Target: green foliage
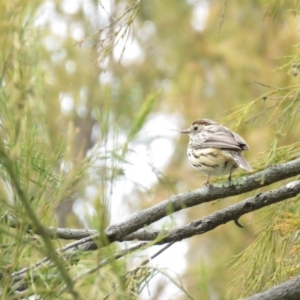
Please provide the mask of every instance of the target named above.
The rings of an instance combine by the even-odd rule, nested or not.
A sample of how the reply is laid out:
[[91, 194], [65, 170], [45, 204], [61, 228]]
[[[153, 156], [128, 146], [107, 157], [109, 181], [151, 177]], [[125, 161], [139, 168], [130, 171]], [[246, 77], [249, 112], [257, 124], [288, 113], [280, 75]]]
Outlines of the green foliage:
[[[59, 244], [55, 241], [51, 241], [45, 227], [56, 226], [55, 211], [59, 205], [73, 198], [75, 193], [83, 193], [84, 185], [95, 184], [100, 189], [95, 199], [97, 214], [92, 221], [93, 226], [103, 231], [109, 223], [110, 194], [113, 188], [113, 182], [122, 175], [122, 167], [128, 150], [127, 145], [119, 142], [118, 137], [120, 132], [129, 132], [131, 142], [143, 126], [155, 103], [157, 96], [151, 96], [141, 105], [141, 110], [129, 125], [130, 131], [121, 125], [114, 128], [110, 125], [118, 120], [118, 113], [109, 87], [102, 85], [94, 93], [93, 86], [85, 87], [83, 80], [78, 89], [73, 85], [71, 90], [60, 85], [62, 70], [52, 61], [51, 56], [56, 54], [48, 51], [43, 43], [48, 32], [33, 25], [37, 14], [37, 3], [24, 2], [21, 7], [14, 3], [10, 6], [1, 2], [1, 6], [6, 13], [1, 22], [1, 26], [10, 28], [1, 34], [2, 50], [0, 59], [1, 73], [0, 99], [1, 121], [0, 159], [1, 169], [0, 235], [2, 252], [1, 269], [2, 283], [0, 292], [3, 300], [14, 290], [25, 288], [24, 297], [38, 293], [45, 299], [55, 297], [61, 286], [65, 285], [66, 291], [76, 298], [78, 293], [74, 291], [71, 275], [79, 272], [78, 264], [74, 269], [74, 261], [84, 261], [80, 254], [75, 258], [63, 260], [54, 250]], [[115, 251], [114, 247], [108, 247], [98, 259], [102, 261], [109, 260], [110, 264], [104, 271], [104, 278], [111, 274], [123, 287], [118, 293], [126, 292], [123, 279], [124, 270], [124, 261], [119, 261], [112, 255]], [[58, 100], [61, 91], [68, 96], [72, 95], [75, 107], [79, 109], [83, 106], [87, 113], [83, 114], [84, 124], [76, 113], [62, 113]], [[101, 150], [86, 156], [86, 151], [92, 147], [89, 133], [96, 124], [101, 130]], [[11, 275], [23, 269], [26, 275], [20, 284], [11, 281]], [[47, 255], [51, 261], [44, 261], [45, 266], [41, 267], [33, 264]], [[94, 165], [100, 162], [102, 167], [91, 176], [87, 176], [91, 171]], [[97, 276], [87, 277], [89, 284], [95, 285]], [[91, 69], [89, 77], [96, 79], [100, 74]], [[108, 145], [111, 135], [115, 135], [114, 148]], [[94, 101], [94, 95], [101, 95], [101, 102]], [[74, 47], [65, 45], [66, 49], [72, 53]], [[88, 268], [89, 264], [85, 262], [79, 268]], [[107, 292], [112, 293], [115, 284], [111, 285]], [[103, 246], [108, 242], [102, 239], [98, 242]], [[80, 133], [88, 133], [82, 138]], [[99, 272], [100, 266], [93, 273]], [[40, 233], [39, 237], [32, 232]]]
[[[298, 266], [299, 252], [297, 248], [299, 241], [295, 232], [299, 229], [299, 223], [294, 214], [299, 213], [298, 197], [295, 200], [277, 205], [271, 209], [267, 209], [267, 223], [259, 235], [255, 242], [235, 258], [233, 268], [234, 274], [243, 274], [236, 281], [242, 281], [241, 298], [260, 291], [263, 291], [298, 274]], [[296, 222], [291, 222], [293, 220]]]

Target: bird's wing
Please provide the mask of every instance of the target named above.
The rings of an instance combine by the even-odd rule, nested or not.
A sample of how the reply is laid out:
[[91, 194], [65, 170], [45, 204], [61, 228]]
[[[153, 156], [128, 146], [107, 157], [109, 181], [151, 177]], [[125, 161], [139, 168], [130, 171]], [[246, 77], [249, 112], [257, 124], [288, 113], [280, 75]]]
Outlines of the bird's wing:
[[201, 133], [197, 135], [197, 137], [194, 141], [196, 145], [196, 148], [215, 148], [224, 149], [241, 150], [245, 150], [249, 149], [249, 148], [245, 141], [237, 134], [232, 132], [225, 127], [216, 125], [211, 125], [204, 129]]
[[241, 145], [243, 151], [244, 150], [249, 150], [249, 147], [243, 138], [236, 133], [232, 132], [233, 135], [235, 140]]

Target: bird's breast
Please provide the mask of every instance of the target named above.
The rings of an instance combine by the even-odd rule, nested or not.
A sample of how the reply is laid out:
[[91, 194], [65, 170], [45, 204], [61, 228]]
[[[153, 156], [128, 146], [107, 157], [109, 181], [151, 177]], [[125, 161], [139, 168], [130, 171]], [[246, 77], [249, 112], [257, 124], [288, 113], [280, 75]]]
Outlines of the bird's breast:
[[210, 174], [214, 176], [220, 176], [228, 174], [238, 167], [233, 159], [225, 150], [213, 148], [197, 149], [191, 148], [193, 147], [188, 147], [187, 153], [189, 161], [194, 168], [198, 171], [206, 175]]

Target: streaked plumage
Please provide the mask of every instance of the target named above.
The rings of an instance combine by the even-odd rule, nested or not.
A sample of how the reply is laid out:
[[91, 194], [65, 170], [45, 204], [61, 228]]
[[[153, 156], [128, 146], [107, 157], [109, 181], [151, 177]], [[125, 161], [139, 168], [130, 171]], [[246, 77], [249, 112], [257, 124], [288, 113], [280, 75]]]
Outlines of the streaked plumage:
[[208, 176], [205, 184], [209, 184], [209, 180], [210, 176], [220, 176], [230, 174], [228, 179], [230, 182], [232, 172], [239, 167], [251, 172], [252, 168], [242, 155], [242, 150], [248, 150], [249, 147], [243, 138], [226, 127], [208, 119], [196, 120], [187, 130], [182, 130], [181, 133], [189, 134], [190, 138], [187, 151], [188, 158], [193, 167], [198, 171]]

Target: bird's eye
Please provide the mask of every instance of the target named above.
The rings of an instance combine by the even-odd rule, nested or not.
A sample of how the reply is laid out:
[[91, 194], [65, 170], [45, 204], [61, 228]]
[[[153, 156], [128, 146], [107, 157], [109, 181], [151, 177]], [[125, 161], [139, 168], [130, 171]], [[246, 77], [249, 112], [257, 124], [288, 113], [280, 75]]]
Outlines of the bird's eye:
[[194, 126], [194, 127], [195, 132], [198, 128], [198, 126]]

